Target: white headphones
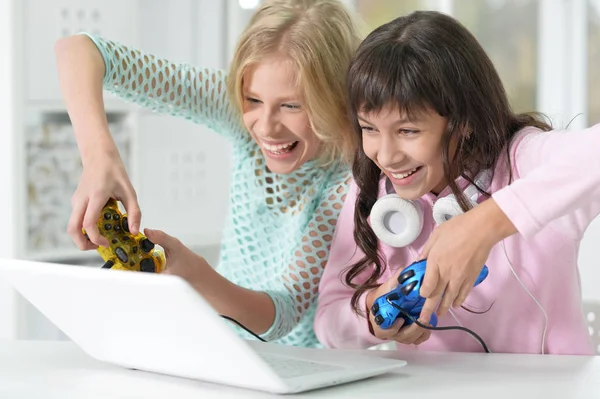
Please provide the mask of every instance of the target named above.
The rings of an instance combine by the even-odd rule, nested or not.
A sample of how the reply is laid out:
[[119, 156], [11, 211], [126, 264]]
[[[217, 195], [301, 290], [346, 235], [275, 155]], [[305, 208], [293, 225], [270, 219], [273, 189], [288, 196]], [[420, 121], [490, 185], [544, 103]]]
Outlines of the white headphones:
[[[423, 225], [423, 210], [418, 201], [403, 199], [396, 194], [390, 181], [386, 178], [386, 189], [387, 195], [379, 199], [372, 208], [370, 215], [371, 227], [379, 240], [393, 247], [404, 247], [410, 244], [420, 235]], [[455, 196], [451, 194], [438, 200], [433, 207], [433, 218], [438, 225], [463, 212]], [[463, 192], [474, 208], [478, 204], [479, 190], [470, 183]], [[489, 188], [491, 173], [488, 169], [480, 173], [475, 180], [476, 184], [484, 190]]]

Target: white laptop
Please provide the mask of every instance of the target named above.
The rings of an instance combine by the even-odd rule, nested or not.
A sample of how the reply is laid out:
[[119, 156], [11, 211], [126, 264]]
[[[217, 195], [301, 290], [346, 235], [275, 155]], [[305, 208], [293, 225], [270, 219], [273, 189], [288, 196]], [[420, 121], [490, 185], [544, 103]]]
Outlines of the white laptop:
[[242, 339], [213, 309], [187, 282], [175, 276], [114, 270], [11, 259], [0, 259], [0, 278], [5, 277], [17, 291], [59, 328], [86, 353], [99, 360], [129, 368], [275, 393], [295, 393], [363, 379], [386, 373], [406, 365], [405, 361], [364, 355], [350, 351], [326, 349], [309, 349]]

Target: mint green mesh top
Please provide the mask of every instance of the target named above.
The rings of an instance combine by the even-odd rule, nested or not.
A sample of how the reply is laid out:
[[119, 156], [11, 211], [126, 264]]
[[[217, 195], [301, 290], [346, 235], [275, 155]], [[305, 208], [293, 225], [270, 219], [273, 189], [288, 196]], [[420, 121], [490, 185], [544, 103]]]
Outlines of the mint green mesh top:
[[[320, 278], [327, 259], [336, 221], [342, 206], [351, 172], [347, 166], [337, 162], [327, 168], [319, 167], [315, 161], [309, 161], [293, 173], [285, 175], [276, 174], [267, 169], [261, 150], [241, 123], [241, 115], [229, 102], [226, 91], [226, 72], [174, 63], [96, 36], [87, 34], [101, 52], [105, 65], [104, 89], [122, 98], [162, 113], [185, 118], [206, 126], [230, 140], [232, 147], [232, 175], [229, 193], [229, 208], [223, 235], [219, 263], [215, 269], [233, 283], [249, 289], [266, 292], [273, 300], [276, 311], [274, 323], [262, 337], [266, 340], [295, 346], [312, 347], [320, 346], [312, 328]], [[236, 326], [231, 325], [243, 338], [253, 339], [250, 335]]]

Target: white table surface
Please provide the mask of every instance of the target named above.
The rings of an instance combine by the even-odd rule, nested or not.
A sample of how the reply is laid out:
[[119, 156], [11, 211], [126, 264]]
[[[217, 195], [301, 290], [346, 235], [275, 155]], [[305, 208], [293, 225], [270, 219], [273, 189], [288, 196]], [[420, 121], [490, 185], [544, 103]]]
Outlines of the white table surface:
[[[293, 397], [345, 398], [364, 397], [382, 399], [414, 398], [419, 399], [467, 399], [472, 398], [483, 399], [558, 398], [563, 399], [600, 398], [600, 357], [516, 355], [503, 354], [413, 353], [402, 356], [394, 351], [364, 351], [373, 356], [399, 357], [408, 361], [408, 365], [395, 373], [345, 385], [293, 395]], [[78, 398], [89, 399], [131, 398], [160, 399], [262, 398], [277, 397], [271, 394], [139, 371], [128, 370], [99, 362], [89, 357], [71, 342], [51, 341], [8, 341], [0, 341], [0, 399]]]

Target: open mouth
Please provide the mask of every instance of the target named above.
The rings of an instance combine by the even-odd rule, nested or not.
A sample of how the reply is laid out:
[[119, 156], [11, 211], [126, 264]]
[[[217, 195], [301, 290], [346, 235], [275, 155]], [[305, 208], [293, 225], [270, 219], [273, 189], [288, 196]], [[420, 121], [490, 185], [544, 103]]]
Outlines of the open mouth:
[[287, 143], [285, 144], [271, 145], [263, 142], [263, 147], [269, 152], [275, 155], [282, 155], [287, 154], [293, 151], [297, 146], [299, 142], [298, 141], [294, 141], [294, 142]]
[[402, 173], [390, 173], [390, 174], [394, 179], [398, 180], [402, 180], [407, 178], [417, 172], [423, 167], [421, 166], [417, 167], [412, 169], [412, 170]]

